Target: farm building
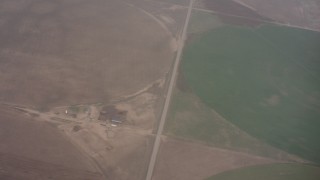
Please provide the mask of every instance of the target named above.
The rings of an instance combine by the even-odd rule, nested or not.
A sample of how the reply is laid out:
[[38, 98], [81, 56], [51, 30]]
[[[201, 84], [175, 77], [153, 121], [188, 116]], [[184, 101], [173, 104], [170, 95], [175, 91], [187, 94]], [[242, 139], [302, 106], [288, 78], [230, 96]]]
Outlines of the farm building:
[[126, 119], [127, 113], [127, 111], [121, 111], [117, 109], [113, 106], [105, 106], [100, 112], [99, 118], [98, 119], [102, 121], [108, 121], [112, 123], [119, 124], [123, 123]]

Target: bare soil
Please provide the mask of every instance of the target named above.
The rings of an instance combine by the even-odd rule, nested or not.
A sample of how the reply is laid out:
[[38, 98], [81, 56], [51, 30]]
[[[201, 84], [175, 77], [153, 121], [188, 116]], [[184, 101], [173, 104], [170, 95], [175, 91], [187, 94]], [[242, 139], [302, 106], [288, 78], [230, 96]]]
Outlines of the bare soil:
[[245, 5], [245, 6], [249, 6], [256, 10], [260, 15], [285, 23], [289, 25], [298, 26], [308, 29], [308, 28], [319, 31], [320, 29], [320, 2], [317, 0], [271, 0], [266, 1], [264, 0], [235, 0], [235, 1]]
[[[156, 0], [157, 1], [151, 0], [125, 0], [128, 4], [140, 11], [144, 13], [146, 15], [153, 19], [161, 26], [162, 30], [167, 31], [168, 34], [172, 37], [171, 42], [173, 41], [177, 41], [180, 31], [183, 26], [184, 21], [186, 16], [187, 10], [184, 6], [180, 5], [177, 5], [174, 1], [170, 0], [172, 2], [165, 2], [168, 0], [160, 0], [162, 1]], [[187, 4], [190, 2], [187, 0], [174, 0], [184, 2]], [[175, 51], [177, 49], [171, 49]]]
[[253, 26], [257, 26], [265, 22], [262, 21], [272, 21], [272, 20], [263, 16], [262, 16], [257, 12], [255, 10], [237, 3], [232, 0], [199, 0], [198, 3], [198, 7], [210, 10], [215, 12], [223, 22], [230, 24], [240, 25]]
[[189, 0], [151, 0], [154, 1], [165, 3], [174, 4], [182, 6], [187, 6], [189, 2]]
[[93, 123], [85, 123], [80, 126], [82, 128], [77, 131], [73, 131], [73, 126], [72, 125], [61, 127], [72, 140], [91, 157], [95, 160], [105, 175], [106, 179], [117, 179], [121, 180], [128, 179], [143, 179], [145, 170], [146, 170], [147, 161], [152, 142], [151, 136], [147, 134], [142, 134], [138, 133], [133, 129], [122, 127], [115, 127], [107, 129], [99, 124]]
[[18, 180], [61, 180], [65, 179], [72, 180], [102, 180], [103, 178], [101, 174], [88, 171], [84, 170], [75, 169], [42, 161], [38, 161], [36, 160], [14, 155], [8, 153], [4, 154], [0, 153], [0, 179], [5, 180], [13, 180], [11, 179]]
[[156, 180], [169, 179], [182, 180], [186, 180], [203, 179], [211, 176], [218, 173], [242, 167], [261, 164], [267, 164], [277, 162], [276, 160], [261, 157], [248, 154], [231, 151], [223, 149], [208, 147], [201, 144], [193, 143], [166, 137], [163, 138], [161, 145], [153, 179]]
[[[113, 111], [127, 112], [123, 123], [115, 124], [109, 121], [99, 120], [98, 117], [92, 119], [92, 108], [96, 111], [105, 110], [105, 108], [99, 108], [94, 105], [87, 105], [54, 108], [51, 112], [42, 112], [22, 107], [14, 107], [16, 113], [20, 113], [26, 116], [34, 116], [34, 123], [43, 123], [48, 122], [52, 123], [52, 128], [58, 129], [63, 132], [77, 149], [83, 153], [83, 156], [91, 160], [95, 168], [107, 179], [116, 179], [123, 180], [128, 179], [132, 180], [144, 178], [153, 144], [154, 136], [152, 133], [153, 126], [156, 119], [156, 109], [155, 105], [159, 97], [152, 93], [160, 91], [161, 81], [142, 92], [127, 99], [108, 106], [106, 107], [113, 107]], [[10, 141], [17, 142], [13, 137]], [[68, 115], [64, 112], [68, 109]]]
[[[175, 8], [175, 4], [138, 0], [133, 1], [103, 0], [82, 1], [74, 0], [43, 0], [0, 0], [0, 103], [7, 105], [0, 108], [0, 120], [3, 125], [0, 128], [0, 178], [5, 179], [105, 179], [144, 179], [153, 142], [152, 130], [158, 113], [159, 97], [162, 93], [166, 74], [169, 70], [176, 50], [178, 34], [184, 21], [186, 10], [182, 8]], [[115, 127], [98, 120], [100, 105], [110, 104], [121, 111], [126, 112], [126, 122]], [[157, 85], [152, 83], [160, 79]]]
[[91, 157], [96, 160], [105, 175], [109, 179], [116, 179], [123, 180], [128, 179], [132, 180], [144, 178], [152, 148], [152, 142], [154, 138], [152, 134], [152, 130], [155, 119], [155, 114], [154, 105], [157, 97], [147, 91], [134, 97], [127, 101], [121, 101], [113, 106], [116, 111], [123, 111], [127, 112], [125, 120], [119, 124], [115, 124], [111, 122], [102, 120], [81, 122], [80, 124], [72, 123], [61, 125], [58, 127], [63, 130], [71, 140], [87, 153]]
[[21, 2], [17, 0], [1, 0], [0, 5], [0, 91], [0, 101], [24, 105], [26, 106], [47, 109], [51, 107], [70, 104], [78, 104], [98, 102], [107, 102], [111, 99], [136, 92], [141, 88], [161, 77], [168, 71], [174, 56], [174, 38], [180, 27], [180, 21], [185, 10], [170, 10], [171, 5], [158, 3], [128, 2], [115, 0], [69, 1], [58, 0], [54, 1], [44, 1], [28, 0]]
[[51, 178], [56, 179], [60, 179], [60, 177], [68, 177], [68, 179], [77, 179], [81, 174], [84, 178], [101, 179], [102, 177], [94, 163], [76, 147], [57, 129], [53, 126], [45, 122], [40, 122], [36, 121], [31, 117], [26, 116], [25, 114], [14, 111], [5, 107], [1, 106], [0, 111], [0, 163], [0, 177], [12, 179], [47, 179]]

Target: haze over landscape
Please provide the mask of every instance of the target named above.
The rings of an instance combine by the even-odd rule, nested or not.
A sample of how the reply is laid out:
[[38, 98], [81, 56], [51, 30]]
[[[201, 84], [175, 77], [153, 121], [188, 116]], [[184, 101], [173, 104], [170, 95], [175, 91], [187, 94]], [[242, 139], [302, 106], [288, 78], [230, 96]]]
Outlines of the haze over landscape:
[[7, 180], [143, 180], [246, 180], [250, 179], [271, 180], [320, 180], [320, 47], [320, 1], [316, 0], [0, 0], [0, 179]]

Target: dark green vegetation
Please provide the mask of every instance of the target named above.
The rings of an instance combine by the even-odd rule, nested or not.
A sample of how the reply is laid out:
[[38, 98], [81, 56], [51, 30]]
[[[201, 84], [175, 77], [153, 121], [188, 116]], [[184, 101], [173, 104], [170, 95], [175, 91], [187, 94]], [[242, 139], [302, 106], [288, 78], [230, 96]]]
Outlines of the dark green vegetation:
[[226, 119], [251, 135], [281, 149], [317, 163], [320, 163], [320, 144], [318, 140], [320, 123], [320, 48], [320, 33], [284, 27], [267, 25], [256, 29], [232, 26], [226, 26], [218, 28], [204, 34], [186, 47], [182, 67], [183, 74], [192, 91], [198, 95], [203, 101]]
[[210, 180], [247, 180], [251, 179], [260, 180], [318, 180], [320, 177], [320, 168], [318, 167], [305, 165], [291, 164], [272, 164], [270, 165], [265, 165], [257, 166], [242, 168], [224, 173], [219, 174], [207, 179]]
[[291, 161], [300, 161], [300, 159], [294, 158], [286, 152], [279, 151], [279, 149], [273, 147], [251, 136], [222, 117], [215, 111], [209, 107], [197, 96], [189, 92], [183, 92], [177, 88], [174, 93], [167, 121], [166, 122], [165, 133], [172, 137], [185, 139], [202, 144], [204, 144], [218, 148], [220, 148], [247, 153], [258, 156]]

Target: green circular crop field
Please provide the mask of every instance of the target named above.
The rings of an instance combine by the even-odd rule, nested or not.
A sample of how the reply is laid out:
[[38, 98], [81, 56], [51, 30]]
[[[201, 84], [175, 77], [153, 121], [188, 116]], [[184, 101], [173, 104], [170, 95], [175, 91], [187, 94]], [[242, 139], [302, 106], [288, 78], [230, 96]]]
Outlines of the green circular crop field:
[[320, 33], [285, 27], [266, 25], [256, 29], [232, 26], [222, 26], [204, 34], [199, 38], [190, 43], [185, 49], [182, 66], [182, 71], [185, 78], [192, 91], [196, 94], [210, 107], [214, 109], [226, 119], [253, 136], [283, 150], [320, 164], [320, 133], [319, 129], [320, 123]]
[[242, 168], [225, 172], [211, 177], [206, 180], [318, 180], [320, 177], [320, 168], [318, 167], [305, 165], [291, 164], [272, 164], [270, 165], [264, 165]]

